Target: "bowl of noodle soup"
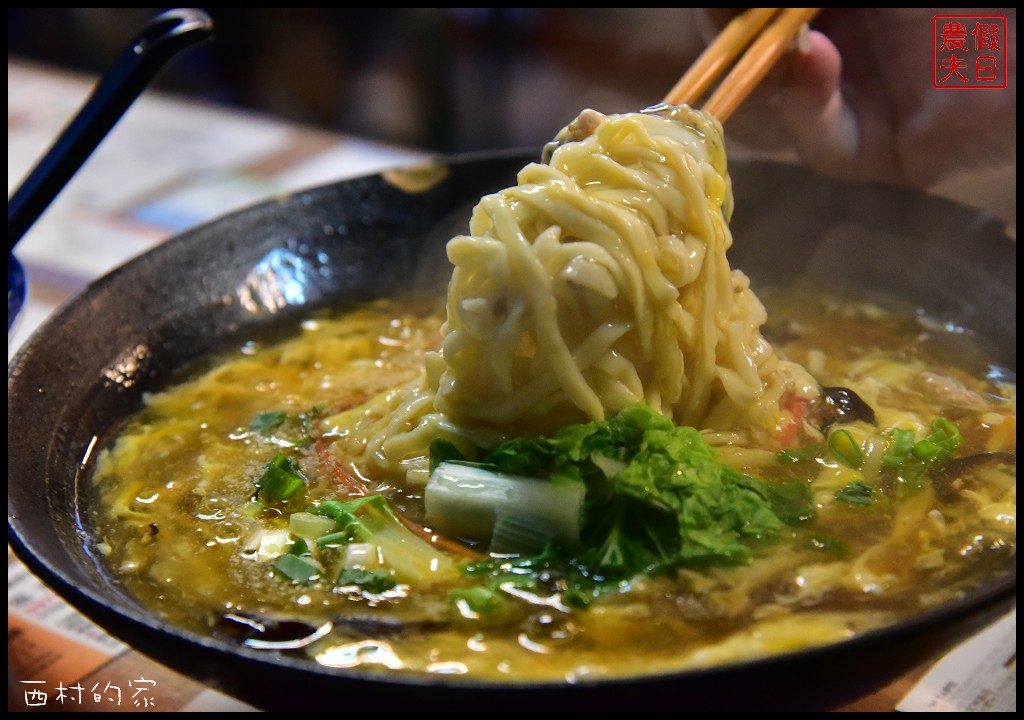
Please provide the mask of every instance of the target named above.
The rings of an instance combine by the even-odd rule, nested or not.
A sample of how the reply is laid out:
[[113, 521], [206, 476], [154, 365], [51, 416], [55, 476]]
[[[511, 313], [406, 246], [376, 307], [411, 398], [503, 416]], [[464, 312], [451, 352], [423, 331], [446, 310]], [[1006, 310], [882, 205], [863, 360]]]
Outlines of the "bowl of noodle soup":
[[[185, 233], [99, 280], [40, 329], [9, 365], [9, 479], [9, 541], [30, 569], [101, 626], [164, 663], [267, 709], [470, 709], [508, 700], [516, 708], [793, 709], [834, 707], [881, 686], [991, 622], [1015, 603], [1015, 243], [996, 219], [920, 193], [884, 186], [843, 184], [782, 163], [726, 162], [700, 117], [683, 118], [684, 133], [643, 124], [680, 119], [665, 110], [648, 118], [570, 128], [544, 163], [525, 153], [461, 157], [316, 188], [241, 211]], [[482, 483], [491, 481], [489, 453], [509, 439], [544, 436], [612, 418], [638, 404], [701, 433], [692, 467], [714, 467], [728, 486], [647, 487], [660, 507], [641, 507], [634, 491], [613, 531], [593, 523], [601, 509], [588, 503], [584, 525], [563, 530], [559, 513], [526, 513], [529, 551], [500, 546], [522, 517], [449, 498], [424, 448], [455, 448], [455, 468], [485, 466]], [[604, 543], [639, 517], [660, 528], [664, 504], [695, 508], [698, 494], [718, 524], [674, 527], [679, 547], [639, 539], [622, 555], [645, 559], [642, 573], [585, 548], [596, 532]], [[460, 542], [464, 556], [438, 547], [392, 552], [371, 526], [397, 517]], [[590, 452], [584, 471], [618, 479], [640, 453]], [[650, 159], [650, 140], [629, 144], [641, 132], [664, 133], [680, 154]], [[518, 504], [549, 507], [581, 501], [570, 492]], [[488, 511], [500, 518], [480, 532], [472, 522]], [[931, 465], [928, 442], [952, 454]], [[729, 519], [756, 499], [763, 502], [741, 521]], [[568, 561], [551, 548], [582, 547]], [[583, 147], [592, 137], [616, 153]], [[466, 580], [467, 562], [484, 580]]]

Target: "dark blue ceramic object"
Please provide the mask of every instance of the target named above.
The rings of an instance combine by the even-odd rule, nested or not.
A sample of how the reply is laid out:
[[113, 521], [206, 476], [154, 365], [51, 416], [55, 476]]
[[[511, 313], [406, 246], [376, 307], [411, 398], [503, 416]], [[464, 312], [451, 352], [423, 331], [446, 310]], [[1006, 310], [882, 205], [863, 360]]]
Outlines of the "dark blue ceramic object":
[[8, 235], [9, 253], [8, 276], [8, 322], [9, 334], [26, 298], [26, 281], [23, 268], [10, 251], [60, 192], [139, 95], [171, 58], [183, 50], [211, 37], [213, 29], [212, 19], [199, 9], [179, 8], [161, 13], [143, 29], [99, 81], [89, 98], [54, 143], [8, 199]]
[[27, 290], [25, 274], [22, 266], [12, 253], [9, 253], [8, 270], [8, 326], [9, 336], [13, 329], [14, 323], [20, 312], [26, 300]]

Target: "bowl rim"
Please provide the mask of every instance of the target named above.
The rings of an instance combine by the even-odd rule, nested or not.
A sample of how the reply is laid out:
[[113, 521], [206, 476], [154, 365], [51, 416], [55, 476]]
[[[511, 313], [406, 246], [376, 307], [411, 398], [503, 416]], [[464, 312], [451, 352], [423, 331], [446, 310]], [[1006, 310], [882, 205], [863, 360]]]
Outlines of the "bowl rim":
[[[32, 547], [19, 525], [19, 517], [12, 507], [9, 493], [8, 533], [9, 545], [20, 560], [61, 596], [116, 637], [126, 638], [112, 628], [124, 622], [135, 629], [171, 635], [179, 642], [234, 656], [239, 655], [260, 664], [270, 664], [317, 675], [408, 686], [508, 690], [532, 690], [568, 687], [565, 680], [514, 680], [498, 682], [457, 676], [413, 675], [380, 672], [364, 668], [335, 669], [325, 667], [309, 660], [287, 657], [243, 647], [176, 627], [134, 605], [114, 607], [100, 594], [80, 585], [53, 567], [39, 548]], [[597, 686], [610, 687], [684, 677], [697, 679], [753, 670], [797, 658], [823, 661], [833, 653], [899, 639], [927, 627], [938, 627], [970, 608], [980, 609], [988, 622], [1015, 606], [1015, 567], [1010, 574], [967, 594], [885, 626], [865, 631], [834, 643], [734, 663], [633, 676], [582, 679], [571, 683], [573, 691]], [[44, 336], [51, 326], [61, 323], [67, 313], [143, 262], [152, 262], [161, 255], [193, 241], [212, 226], [258, 208], [269, 208], [281, 202], [281, 198], [271, 198], [212, 220], [176, 236], [91, 283], [80, 293], [50, 316], [9, 361], [9, 396], [23, 362], [31, 356], [37, 338]], [[500, 153], [473, 153], [452, 157], [430, 159], [411, 168], [470, 163], [483, 159], [522, 159], [523, 150], [514, 149]], [[326, 184], [289, 194], [290, 199], [340, 185], [379, 177], [381, 172]]]

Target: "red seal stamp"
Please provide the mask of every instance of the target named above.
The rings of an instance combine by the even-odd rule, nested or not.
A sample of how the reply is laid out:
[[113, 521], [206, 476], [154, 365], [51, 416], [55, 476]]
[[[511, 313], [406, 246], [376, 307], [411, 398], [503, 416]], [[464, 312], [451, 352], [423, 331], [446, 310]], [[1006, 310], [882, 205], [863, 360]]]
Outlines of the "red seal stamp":
[[936, 15], [933, 19], [933, 86], [939, 89], [995, 89], [1006, 88], [1007, 28], [1007, 17], [1000, 15]]

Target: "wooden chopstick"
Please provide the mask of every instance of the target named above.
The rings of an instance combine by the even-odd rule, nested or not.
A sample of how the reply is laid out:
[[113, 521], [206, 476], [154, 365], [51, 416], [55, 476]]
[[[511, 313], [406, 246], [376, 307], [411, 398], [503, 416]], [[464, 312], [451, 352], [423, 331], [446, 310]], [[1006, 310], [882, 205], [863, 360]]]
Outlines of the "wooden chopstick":
[[667, 95], [664, 102], [694, 105], [729, 64], [750, 44], [750, 46], [703, 106], [703, 110], [715, 116], [719, 121], [724, 122], [753, 90], [785, 52], [804, 24], [808, 22], [819, 12], [821, 8], [785, 8], [766, 30], [765, 26], [777, 13], [777, 8], [750, 8], [729, 23]]
[[778, 12], [780, 8], [752, 8], [734, 17], [716, 37], [664, 98], [664, 102], [672, 104], [693, 104], [701, 97], [726, 68], [750, 43], [757, 34]]

